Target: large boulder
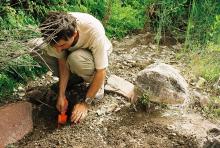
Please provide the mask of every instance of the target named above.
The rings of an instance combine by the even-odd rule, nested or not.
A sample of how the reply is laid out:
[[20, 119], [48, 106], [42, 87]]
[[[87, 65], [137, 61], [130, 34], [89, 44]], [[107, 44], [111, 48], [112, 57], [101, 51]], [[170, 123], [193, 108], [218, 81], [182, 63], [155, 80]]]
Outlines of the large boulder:
[[189, 99], [188, 90], [188, 85], [184, 78], [180, 75], [179, 71], [174, 68], [170, 65], [162, 63], [157, 63], [149, 66], [143, 70], [139, 72], [137, 76], [136, 81], [137, 92], [138, 96], [145, 95], [143, 96], [148, 96], [149, 101], [168, 104], [182, 104], [187, 100]]
[[20, 103], [15, 103], [3, 106], [4, 107], [0, 107], [0, 113], [1, 117], [0, 124], [0, 147], [4, 147], [8, 145], [9, 144], [16, 142], [24, 137], [25, 135], [33, 130], [32, 111], [32, 106], [30, 103], [26, 102], [18, 102]]

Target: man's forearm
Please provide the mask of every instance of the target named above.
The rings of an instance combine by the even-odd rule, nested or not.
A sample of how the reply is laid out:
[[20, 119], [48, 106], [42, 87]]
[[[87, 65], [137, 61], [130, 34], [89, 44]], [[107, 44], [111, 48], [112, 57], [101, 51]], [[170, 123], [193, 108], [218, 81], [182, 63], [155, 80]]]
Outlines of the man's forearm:
[[97, 70], [95, 74], [92, 82], [86, 95], [86, 97], [93, 98], [95, 98], [95, 96], [98, 91], [101, 87], [104, 82], [106, 74], [106, 70], [104, 69], [100, 69], [102, 70]]
[[58, 59], [59, 71], [59, 94], [57, 95], [61, 96], [65, 96], [65, 93], [67, 85], [69, 78], [70, 73], [69, 70], [66, 65], [66, 60], [64, 59]]

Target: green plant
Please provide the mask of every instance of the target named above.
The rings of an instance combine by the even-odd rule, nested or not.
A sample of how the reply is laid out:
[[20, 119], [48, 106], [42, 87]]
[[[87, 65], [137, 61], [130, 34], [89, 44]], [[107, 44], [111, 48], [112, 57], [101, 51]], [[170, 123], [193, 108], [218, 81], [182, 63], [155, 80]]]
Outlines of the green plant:
[[141, 95], [143, 96], [140, 97], [140, 103], [145, 106], [149, 106], [150, 104], [150, 97], [149, 93], [145, 93]]
[[218, 117], [219, 119], [220, 115], [220, 107], [219, 109], [220, 103], [220, 98], [218, 97], [210, 97], [210, 100], [208, 106], [206, 106], [203, 110], [207, 116], [212, 117]]
[[8, 78], [8, 76], [3, 73], [0, 73], [0, 89], [1, 87], [0, 92], [0, 104], [3, 100], [4, 102], [3, 98], [9, 95], [11, 95], [11, 94], [13, 91], [13, 89], [16, 85], [15, 81], [12, 79]]
[[190, 68], [193, 73], [198, 77], [200, 77], [199, 76], [204, 78], [210, 83], [214, 83], [219, 77], [220, 71], [219, 64], [220, 66], [219, 56], [220, 58], [220, 53], [217, 51], [203, 51], [203, 52], [199, 54], [196, 52], [191, 52], [189, 53], [190, 57]]
[[123, 7], [119, 4], [121, 3], [114, 3], [112, 7], [112, 13], [106, 27], [107, 33], [110, 37], [114, 37], [121, 38], [127, 34], [131, 32], [135, 29], [139, 29], [143, 28], [145, 20], [143, 17], [144, 10], [140, 10], [132, 8], [130, 5]]

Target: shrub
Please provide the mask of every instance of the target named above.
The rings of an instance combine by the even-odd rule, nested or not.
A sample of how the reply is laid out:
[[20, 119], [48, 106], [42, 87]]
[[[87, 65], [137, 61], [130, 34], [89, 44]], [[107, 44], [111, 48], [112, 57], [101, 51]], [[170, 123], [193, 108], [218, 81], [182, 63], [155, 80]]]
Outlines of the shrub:
[[145, 20], [145, 19], [143, 16], [144, 10], [142, 11], [138, 10], [133, 8], [129, 5], [125, 7], [122, 7], [119, 3], [115, 3], [112, 7], [112, 13], [106, 27], [107, 32], [110, 37], [114, 37], [121, 38], [132, 31], [136, 29], [140, 29], [143, 28]]
[[0, 94], [0, 104], [3, 100], [4, 102], [3, 97], [5, 97], [11, 95], [11, 94], [13, 91], [13, 89], [16, 85], [15, 81], [13, 79], [9, 79], [8, 76], [3, 73], [0, 73], [0, 89], [1, 87]]

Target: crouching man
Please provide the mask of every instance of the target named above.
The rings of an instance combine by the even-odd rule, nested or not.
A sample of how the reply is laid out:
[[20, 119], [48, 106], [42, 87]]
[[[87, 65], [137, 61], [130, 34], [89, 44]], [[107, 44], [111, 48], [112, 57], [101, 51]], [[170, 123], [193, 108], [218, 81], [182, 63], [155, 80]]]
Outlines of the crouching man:
[[44, 48], [44, 53], [42, 56], [46, 62], [52, 69], [54, 71], [54, 75], [59, 75], [59, 88], [57, 102], [56, 106], [59, 112], [64, 112], [67, 110], [68, 104], [66, 104], [66, 99], [65, 93], [69, 79], [73, 74], [81, 78], [86, 82], [91, 83], [87, 92], [85, 101], [76, 104], [73, 108], [71, 118], [71, 122], [77, 123], [82, 120], [87, 116], [88, 108], [92, 101], [97, 98], [102, 98], [104, 95], [104, 84], [106, 73], [106, 69], [108, 65], [108, 56], [112, 49], [112, 45], [107, 37], [106, 37], [104, 28], [100, 21], [94, 17], [88, 14], [84, 13], [75, 12], [71, 13], [59, 12], [53, 12], [48, 14], [43, 23], [41, 23], [40, 28], [42, 34], [43, 40], [47, 40], [48, 46]]

